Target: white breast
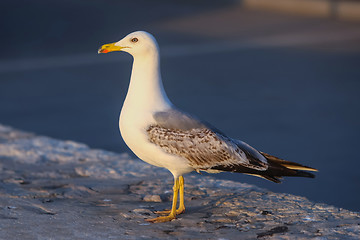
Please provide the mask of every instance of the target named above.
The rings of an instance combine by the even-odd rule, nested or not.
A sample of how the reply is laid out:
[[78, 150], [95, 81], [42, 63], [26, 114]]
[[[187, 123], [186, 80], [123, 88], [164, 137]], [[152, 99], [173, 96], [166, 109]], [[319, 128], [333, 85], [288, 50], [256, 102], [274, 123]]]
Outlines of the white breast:
[[137, 112], [136, 109], [129, 107], [125, 103], [120, 115], [119, 125], [121, 134], [125, 142], [130, 149], [141, 159], [151, 164], [159, 167], [163, 167], [160, 161], [152, 157], [156, 151], [155, 146], [147, 141], [146, 130], [147, 125], [151, 122], [151, 116], [149, 112]]

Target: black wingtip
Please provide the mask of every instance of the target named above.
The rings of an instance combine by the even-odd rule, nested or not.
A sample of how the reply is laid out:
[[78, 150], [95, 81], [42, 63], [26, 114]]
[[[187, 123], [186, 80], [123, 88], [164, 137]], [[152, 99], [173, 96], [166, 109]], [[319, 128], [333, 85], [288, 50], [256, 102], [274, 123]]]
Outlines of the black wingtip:
[[281, 183], [281, 180], [277, 177], [272, 176], [268, 175], [259, 175], [266, 179], [275, 183]]
[[315, 175], [306, 171], [303, 171], [297, 170], [297, 174], [295, 176], [301, 177], [314, 178], [315, 178]]

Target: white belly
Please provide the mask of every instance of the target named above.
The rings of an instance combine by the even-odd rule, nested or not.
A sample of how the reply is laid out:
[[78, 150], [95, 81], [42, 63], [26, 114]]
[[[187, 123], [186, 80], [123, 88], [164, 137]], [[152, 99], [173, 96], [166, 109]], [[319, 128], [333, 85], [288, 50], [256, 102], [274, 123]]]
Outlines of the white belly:
[[144, 161], [155, 166], [162, 167], [168, 169], [176, 177], [192, 171], [194, 170], [189, 166], [188, 161], [184, 158], [180, 157], [167, 153], [160, 147], [152, 143], [148, 140], [147, 131], [146, 131], [150, 124], [155, 122], [151, 112], [147, 112], [141, 111], [141, 115], [139, 115], [139, 111], [134, 111], [133, 109], [129, 109], [123, 108], [121, 112], [119, 124], [121, 134], [124, 140], [127, 145], [135, 154], [137, 156]]

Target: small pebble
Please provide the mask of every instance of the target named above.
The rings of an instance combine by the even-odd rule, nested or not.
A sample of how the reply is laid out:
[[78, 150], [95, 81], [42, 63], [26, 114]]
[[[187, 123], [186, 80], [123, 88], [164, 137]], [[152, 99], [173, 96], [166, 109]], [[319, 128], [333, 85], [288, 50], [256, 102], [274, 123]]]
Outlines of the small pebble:
[[149, 202], [162, 202], [162, 201], [159, 195], [146, 195], [143, 199], [144, 201]]
[[148, 216], [152, 214], [152, 212], [150, 210], [146, 209], [135, 209], [131, 211], [137, 214], [144, 215]]

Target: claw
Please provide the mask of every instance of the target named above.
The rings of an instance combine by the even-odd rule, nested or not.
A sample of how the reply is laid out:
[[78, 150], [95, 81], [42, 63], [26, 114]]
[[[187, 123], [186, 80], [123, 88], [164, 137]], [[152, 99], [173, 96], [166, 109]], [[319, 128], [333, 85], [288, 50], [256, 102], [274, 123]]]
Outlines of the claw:
[[[160, 215], [167, 215], [171, 213], [171, 210], [164, 210], [162, 211], [156, 211], [153, 213]], [[176, 210], [176, 215], [177, 215], [181, 214], [185, 212], [185, 207], [183, 208], [180, 209], [180, 208]]]
[[156, 211], [153, 213], [160, 215], [166, 215], [170, 214], [171, 210], [166, 210], [168, 209], [161, 211]]
[[155, 218], [149, 219], [145, 219], [145, 221], [153, 223], [158, 223], [172, 221], [174, 219], [176, 219], [176, 216], [172, 214], [171, 214], [167, 216], [163, 216]]

